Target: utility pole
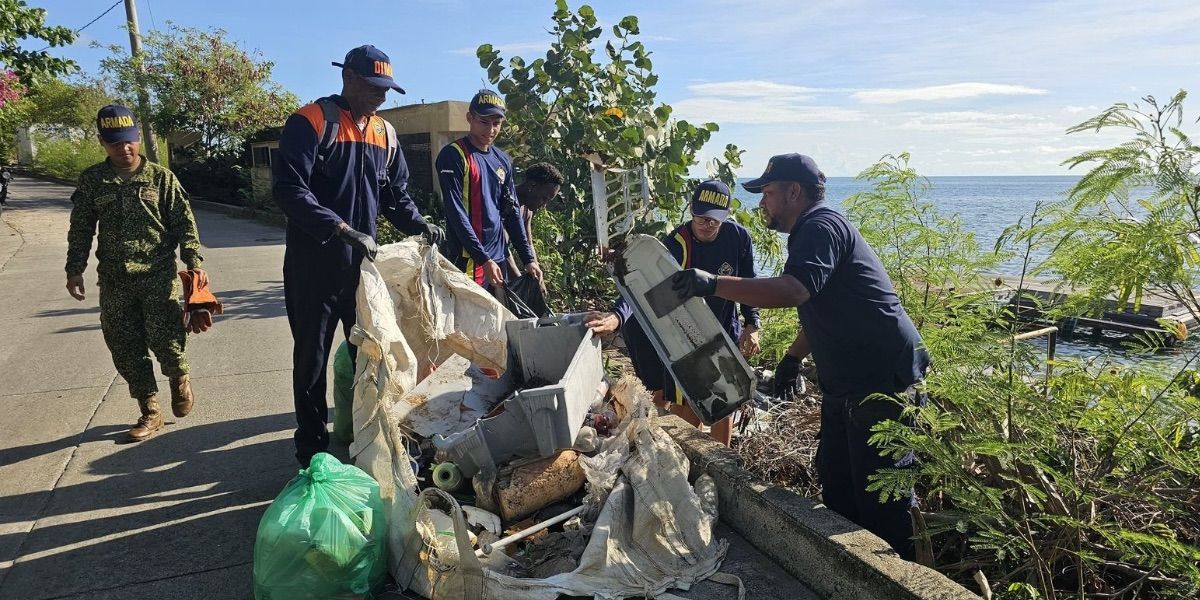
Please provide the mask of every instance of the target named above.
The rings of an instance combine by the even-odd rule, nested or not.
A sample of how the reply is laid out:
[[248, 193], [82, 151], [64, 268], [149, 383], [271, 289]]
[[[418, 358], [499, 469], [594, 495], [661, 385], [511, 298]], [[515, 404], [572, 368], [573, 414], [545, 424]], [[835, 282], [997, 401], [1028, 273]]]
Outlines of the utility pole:
[[131, 55], [134, 61], [137, 84], [138, 108], [140, 125], [144, 140], [143, 145], [147, 158], [153, 162], [158, 162], [157, 147], [149, 117], [149, 98], [145, 88], [144, 67], [141, 60], [142, 50], [135, 0], [124, 0], [131, 48]]

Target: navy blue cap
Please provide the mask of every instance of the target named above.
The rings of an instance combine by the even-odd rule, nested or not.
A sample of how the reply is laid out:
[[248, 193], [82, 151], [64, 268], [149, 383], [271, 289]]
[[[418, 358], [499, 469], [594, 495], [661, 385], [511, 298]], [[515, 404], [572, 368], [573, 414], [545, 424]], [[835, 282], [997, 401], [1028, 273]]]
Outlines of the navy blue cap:
[[98, 111], [96, 122], [98, 131], [101, 138], [105, 143], [135, 142], [140, 140], [140, 132], [136, 124], [134, 113], [126, 107], [121, 105], [107, 105]]
[[721, 221], [725, 220], [730, 213], [732, 197], [728, 185], [718, 180], [708, 180], [698, 185], [694, 191], [691, 202], [691, 210], [694, 215], [703, 216]]
[[769, 183], [779, 181], [798, 182], [812, 184], [825, 184], [826, 176], [821, 172], [812, 158], [803, 154], [792, 153], [773, 156], [770, 160], [761, 177], [743, 184], [744, 189], [752, 193], [758, 193]]
[[383, 87], [392, 89], [402, 94], [406, 92], [393, 80], [393, 69], [389, 57], [383, 52], [372, 45], [364, 45], [348, 51], [343, 63], [333, 62], [331, 65], [349, 69], [365, 79], [369, 83], [377, 87]]
[[473, 113], [480, 116], [495, 116], [493, 115], [505, 116], [506, 110], [504, 99], [494, 91], [483, 89], [477, 92], [473, 97], [470, 103], [469, 110]]

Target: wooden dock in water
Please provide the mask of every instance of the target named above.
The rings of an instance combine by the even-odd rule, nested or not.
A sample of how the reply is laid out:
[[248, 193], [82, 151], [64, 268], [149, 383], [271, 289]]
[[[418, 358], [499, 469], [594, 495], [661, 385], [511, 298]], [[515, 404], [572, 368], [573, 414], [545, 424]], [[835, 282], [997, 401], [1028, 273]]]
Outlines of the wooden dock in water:
[[1122, 308], [1115, 297], [1110, 296], [1099, 315], [1075, 316], [1051, 322], [1046, 315], [1048, 310], [1063, 303], [1069, 295], [1080, 291], [1062, 282], [1028, 277], [1023, 280], [1015, 276], [995, 275], [990, 277], [990, 283], [998, 301], [1016, 306], [1019, 317], [1030, 321], [1057, 326], [1064, 337], [1086, 337], [1099, 342], [1119, 338], [1152, 336], [1166, 345], [1172, 345], [1186, 338], [1199, 322], [1186, 305], [1173, 298], [1147, 292], [1135, 312], [1132, 300]]

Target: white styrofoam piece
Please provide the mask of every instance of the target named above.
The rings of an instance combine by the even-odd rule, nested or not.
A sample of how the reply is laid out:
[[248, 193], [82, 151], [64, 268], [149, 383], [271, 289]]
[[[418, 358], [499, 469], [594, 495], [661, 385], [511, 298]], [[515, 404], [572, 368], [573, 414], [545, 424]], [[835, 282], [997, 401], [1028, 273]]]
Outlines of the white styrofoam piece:
[[645, 295], [648, 291], [682, 269], [658, 239], [646, 235], [637, 234], [627, 236], [617, 279], [618, 290], [630, 305], [654, 347], [694, 410], [707, 425], [730, 414], [753, 397], [755, 378], [751, 368], [702, 298], [691, 298], [661, 317], [657, 317]]

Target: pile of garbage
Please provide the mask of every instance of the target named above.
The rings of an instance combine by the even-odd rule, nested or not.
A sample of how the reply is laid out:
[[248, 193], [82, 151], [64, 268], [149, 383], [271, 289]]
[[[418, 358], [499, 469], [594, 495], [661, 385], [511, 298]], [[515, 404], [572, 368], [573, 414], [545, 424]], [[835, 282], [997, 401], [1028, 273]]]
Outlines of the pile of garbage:
[[685, 588], [718, 572], [728, 544], [713, 537], [717, 503], [715, 487], [707, 475], [689, 483], [689, 464], [681, 449], [650, 421], [650, 395], [633, 379], [606, 383], [599, 342], [576, 316], [520, 320], [430, 247], [407, 241], [382, 247], [375, 263], [364, 263], [358, 297], [358, 320], [351, 338], [359, 350], [354, 372], [351, 457], [377, 483], [387, 522], [388, 570], [400, 587], [430, 598], [556, 599], [560, 594], [601, 598], [645, 597]]

